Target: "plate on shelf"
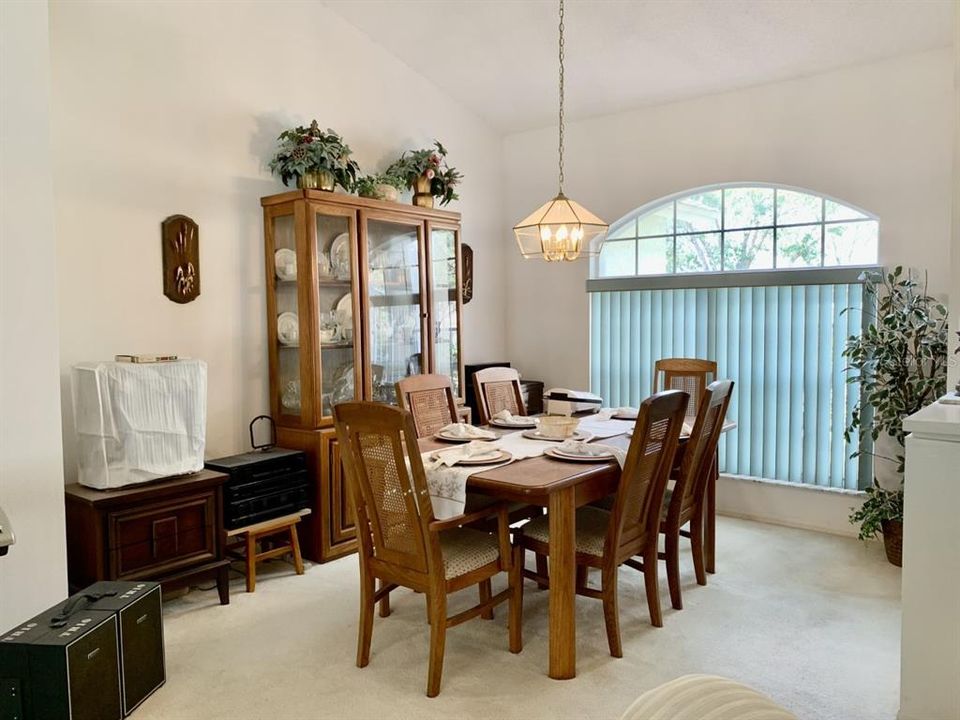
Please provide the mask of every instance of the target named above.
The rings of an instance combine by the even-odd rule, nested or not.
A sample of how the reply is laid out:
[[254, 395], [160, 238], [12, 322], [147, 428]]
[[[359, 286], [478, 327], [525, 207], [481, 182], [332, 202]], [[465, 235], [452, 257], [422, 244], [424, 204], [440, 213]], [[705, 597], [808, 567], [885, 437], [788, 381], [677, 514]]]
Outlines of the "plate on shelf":
[[275, 251], [275, 269], [276, 275], [279, 279], [291, 281], [297, 279], [297, 261], [295, 252], [287, 248], [282, 248]]
[[286, 346], [294, 346], [298, 345], [299, 339], [299, 323], [298, 314], [291, 312], [284, 312], [279, 315], [277, 319], [277, 334], [279, 342]]
[[349, 242], [350, 238], [348, 233], [342, 233], [333, 240], [330, 250], [330, 272], [339, 280], [350, 280], [351, 271], [350, 262], [350, 251]]
[[343, 327], [350, 327], [352, 332], [353, 322], [353, 314], [352, 293], [348, 291], [337, 302], [334, 307], [337, 318]]
[[523, 431], [522, 436], [529, 439], [541, 441], [558, 442], [562, 442], [565, 440], [575, 440], [584, 441], [588, 440], [591, 436], [583, 431], [577, 430], [569, 438], [558, 438], [545, 436], [539, 428]]
[[594, 455], [579, 454], [564, 452], [555, 447], [549, 447], [544, 452], [544, 454], [555, 459], [574, 462], [600, 463], [615, 459], [613, 453], [606, 453]]
[[[454, 465], [484, 465], [495, 464], [508, 461], [514, 457], [509, 452], [493, 448], [489, 452], [458, 460]], [[439, 453], [445, 451], [439, 450], [427, 456], [431, 459], [436, 459]]]

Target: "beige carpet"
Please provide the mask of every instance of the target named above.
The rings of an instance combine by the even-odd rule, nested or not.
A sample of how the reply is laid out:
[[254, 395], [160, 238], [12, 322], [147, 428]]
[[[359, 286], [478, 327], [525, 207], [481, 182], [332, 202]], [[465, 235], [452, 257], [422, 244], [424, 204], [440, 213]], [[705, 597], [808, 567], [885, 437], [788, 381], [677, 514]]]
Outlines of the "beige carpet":
[[[665, 580], [661, 580], [666, 625], [660, 630], [650, 626], [639, 573], [621, 568], [620, 597], [624, 658], [615, 660], [607, 652], [600, 601], [577, 597], [578, 678], [558, 682], [547, 678], [547, 593], [525, 584], [524, 651], [515, 657], [507, 651], [506, 611], [499, 611], [495, 621], [473, 620], [448, 632], [442, 692], [435, 700], [425, 698], [428, 634], [422, 596], [396, 591], [393, 616], [375, 621], [371, 664], [362, 670], [355, 667], [357, 560], [352, 556], [327, 565], [309, 567], [301, 578], [280, 560], [268, 564], [251, 596], [236, 579], [230, 606], [219, 607], [214, 591], [195, 591], [165, 606], [168, 681], [134, 716], [137, 720], [339, 718], [616, 718], [642, 691], [686, 673], [725, 675], [758, 688], [806, 720], [893, 720], [898, 706], [900, 612], [899, 570], [887, 564], [878, 545], [865, 546], [855, 540], [720, 517], [718, 571], [704, 588], [696, 585], [688, 556], [683, 566], [685, 610], [670, 610]], [[455, 599], [451, 612], [475, 597]]]

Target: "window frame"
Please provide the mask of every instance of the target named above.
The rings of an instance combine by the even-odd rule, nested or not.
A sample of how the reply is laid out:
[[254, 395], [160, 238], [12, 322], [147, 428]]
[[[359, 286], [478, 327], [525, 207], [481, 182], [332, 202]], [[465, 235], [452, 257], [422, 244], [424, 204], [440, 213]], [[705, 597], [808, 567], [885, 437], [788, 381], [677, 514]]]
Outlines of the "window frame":
[[[595, 255], [591, 260], [588, 283], [639, 278], [645, 279], [671, 277], [694, 278], [711, 275], [738, 275], [757, 273], [814, 272], [873, 268], [879, 263], [880, 218], [875, 214], [841, 199], [802, 187], [766, 182], [739, 181], [726, 183], [717, 183], [680, 191], [644, 204], [626, 214], [611, 226], [603, 239], [593, 241]], [[826, 235], [829, 226], [864, 222], [877, 222], [878, 258], [872, 263], [864, 265], [825, 265]], [[724, 270], [726, 233], [745, 231], [772, 231], [772, 268]], [[750, 187], [773, 190], [773, 223], [746, 227], [725, 227], [726, 191]], [[777, 267], [778, 229], [819, 226], [820, 242], [819, 265], [800, 267]], [[677, 272], [677, 238], [714, 233], [719, 235], [720, 270]], [[677, 232], [677, 203], [682, 199], [720, 190], [720, 224], [717, 229]], [[780, 191], [794, 192], [818, 198], [820, 202], [820, 221], [778, 224], [778, 195]], [[607, 242], [630, 241], [634, 243], [634, 274], [602, 277], [600, 270], [602, 245]], [[650, 274], [639, 274], [640, 241], [667, 240], [672, 244], [673, 267], [669, 272]], [[670, 204], [673, 232], [640, 236], [638, 220], [647, 213]], [[847, 208], [863, 217], [842, 220], [827, 220], [826, 206], [829, 201]], [[632, 223], [634, 227], [632, 235], [622, 238], [609, 238]]]

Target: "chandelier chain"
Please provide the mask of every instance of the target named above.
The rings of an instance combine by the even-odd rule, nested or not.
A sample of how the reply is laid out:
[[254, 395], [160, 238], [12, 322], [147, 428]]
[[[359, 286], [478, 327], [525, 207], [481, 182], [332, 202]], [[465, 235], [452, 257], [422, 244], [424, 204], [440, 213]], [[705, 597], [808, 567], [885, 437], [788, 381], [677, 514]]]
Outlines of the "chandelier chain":
[[558, 148], [559, 166], [559, 193], [563, 195], [564, 169], [564, 54], [564, 0], [559, 0], [559, 116], [558, 120], [559, 128]]

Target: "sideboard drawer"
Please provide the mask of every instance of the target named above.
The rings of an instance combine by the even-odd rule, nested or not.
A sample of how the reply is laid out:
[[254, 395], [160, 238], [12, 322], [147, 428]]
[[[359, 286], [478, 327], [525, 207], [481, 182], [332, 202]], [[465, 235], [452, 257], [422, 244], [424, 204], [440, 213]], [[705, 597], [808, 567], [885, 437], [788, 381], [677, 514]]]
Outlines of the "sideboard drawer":
[[117, 579], [128, 578], [147, 570], [162, 569], [166, 571], [207, 558], [215, 558], [217, 554], [216, 535], [216, 496], [213, 491], [201, 494], [108, 513], [108, 538], [111, 569]]

